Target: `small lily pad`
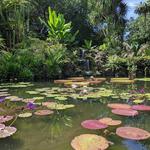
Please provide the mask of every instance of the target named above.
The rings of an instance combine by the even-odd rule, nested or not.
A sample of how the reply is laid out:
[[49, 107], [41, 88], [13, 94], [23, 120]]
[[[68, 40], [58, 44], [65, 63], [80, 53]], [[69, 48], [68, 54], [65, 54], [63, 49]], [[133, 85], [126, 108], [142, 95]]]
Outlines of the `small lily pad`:
[[37, 91], [26, 91], [26, 93], [33, 95], [31, 94], [35, 95], [40, 93]]
[[39, 110], [34, 113], [35, 115], [44, 116], [53, 114], [54, 112], [50, 110]]
[[81, 135], [76, 137], [72, 140], [71, 145], [72, 146], [74, 150], [105, 150], [109, 147], [109, 143], [104, 137], [93, 134], [83, 134]]
[[140, 104], [144, 102], [144, 100], [134, 100], [133, 102], [136, 104]]
[[45, 106], [50, 109], [58, 110], [62, 110], [75, 107], [75, 105], [69, 104], [68, 105], [60, 104], [53, 102], [49, 102], [47, 103], [42, 103], [43, 106]]
[[56, 100], [64, 101], [68, 99], [67, 98], [62, 96], [60, 97], [55, 97]]
[[20, 118], [27, 118], [32, 116], [32, 113], [28, 112], [24, 113], [22, 113], [18, 115]]
[[121, 128], [117, 128], [116, 133], [117, 135], [121, 137], [126, 139], [137, 140], [144, 140], [150, 138], [150, 133], [144, 130], [139, 128], [129, 127], [119, 127]]
[[104, 129], [108, 127], [106, 124], [104, 124], [97, 120], [86, 120], [81, 123], [82, 127], [86, 128], [87, 129], [94, 129], [92, 130], [100, 129]]
[[43, 97], [35, 97], [31, 99], [38, 100], [43, 100], [45, 98]]
[[23, 99], [22, 102], [27, 103], [31, 102], [32, 103], [36, 102], [35, 101], [35, 99], [31, 98], [27, 99]]

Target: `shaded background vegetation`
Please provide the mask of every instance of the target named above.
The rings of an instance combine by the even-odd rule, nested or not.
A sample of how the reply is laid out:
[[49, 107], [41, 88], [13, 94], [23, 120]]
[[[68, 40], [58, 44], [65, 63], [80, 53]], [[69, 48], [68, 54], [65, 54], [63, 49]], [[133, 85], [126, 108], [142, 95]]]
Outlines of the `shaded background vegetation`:
[[126, 4], [121, 0], [99, 0], [101, 1], [93, 0], [35, 0], [37, 1], [29, 0], [0, 0], [0, 77], [2, 81], [7, 80], [48, 80], [56, 78], [63, 78], [68, 76], [87, 75], [110, 76], [126, 76], [131, 73], [136, 73], [141, 76], [149, 75], [150, 55], [149, 40], [150, 42], [150, 13], [149, 15], [150, 7], [150, 2], [149, 0], [139, 5], [136, 11], [140, 16], [134, 20], [127, 20], [126, 16], [128, 8]]

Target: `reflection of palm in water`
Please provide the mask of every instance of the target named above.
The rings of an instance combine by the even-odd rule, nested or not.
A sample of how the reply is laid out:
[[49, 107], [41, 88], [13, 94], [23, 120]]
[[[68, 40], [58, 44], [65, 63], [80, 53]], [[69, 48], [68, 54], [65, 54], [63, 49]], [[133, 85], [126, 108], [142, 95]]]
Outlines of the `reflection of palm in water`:
[[68, 127], [72, 127], [72, 122], [71, 117], [65, 114], [57, 112], [57, 114], [53, 115], [49, 122], [46, 122], [46, 126], [44, 126], [43, 130], [42, 128], [42, 133], [47, 135], [45, 136], [49, 138], [48, 139], [52, 142], [57, 138], [63, 135], [63, 133]]

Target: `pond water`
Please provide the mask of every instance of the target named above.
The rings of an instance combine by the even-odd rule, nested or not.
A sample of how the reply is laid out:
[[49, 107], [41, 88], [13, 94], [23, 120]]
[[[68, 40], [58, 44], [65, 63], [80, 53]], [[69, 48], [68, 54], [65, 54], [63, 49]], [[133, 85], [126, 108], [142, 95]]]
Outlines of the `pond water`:
[[[87, 119], [97, 119], [103, 117], [111, 117], [115, 119], [119, 119], [123, 121], [123, 126], [128, 125], [134, 127], [138, 127], [150, 131], [150, 113], [146, 112], [142, 112], [136, 117], [128, 117], [118, 116], [111, 113], [111, 109], [107, 107], [107, 103], [120, 102], [124, 103], [128, 101], [116, 97], [112, 97], [108, 96], [109, 97], [102, 97], [97, 99], [83, 100], [79, 100], [70, 98], [66, 101], [61, 101], [60, 103], [70, 104], [74, 104], [76, 107], [64, 110], [55, 110], [53, 114], [49, 116], [38, 116], [34, 115], [29, 118], [19, 118], [15, 121], [13, 125], [17, 128], [17, 132], [12, 136], [4, 139], [0, 139], [0, 150], [73, 150], [70, 144], [72, 140], [75, 136], [79, 136], [81, 134], [87, 133], [92, 133], [105, 136], [108, 140], [115, 143], [109, 147], [108, 150], [150, 150], [150, 139], [142, 141], [138, 141], [130, 140], [123, 139], [114, 134], [107, 134], [103, 132], [105, 130], [88, 130], [81, 127], [81, 122]], [[144, 87], [146, 92], [150, 92], [150, 82], [144, 82], [140, 81], [133, 84], [112, 84], [107, 82], [102, 84], [97, 87], [100, 88], [106, 88], [111, 90], [116, 93], [124, 93], [131, 90], [135, 89], [139, 89]], [[33, 97], [33, 95], [27, 94], [26, 91], [32, 91], [38, 88], [51, 87], [57, 86], [50, 83], [34, 83], [34, 86], [25, 87], [19, 88], [15, 87], [8, 88], [11, 95], [18, 96], [24, 98], [28, 98]], [[108, 129], [113, 133], [116, 129], [116, 127], [112, 127]], [[54, 99], [52, 98], [45, 98], [45, 101]], [[37, 94], [34, 97], [41, 96]]]

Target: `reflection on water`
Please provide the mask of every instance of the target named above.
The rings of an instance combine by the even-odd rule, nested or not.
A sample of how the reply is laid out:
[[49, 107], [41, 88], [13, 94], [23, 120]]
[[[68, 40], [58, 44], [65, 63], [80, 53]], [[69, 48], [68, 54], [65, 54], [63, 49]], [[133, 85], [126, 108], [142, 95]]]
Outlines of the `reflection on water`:
[[[94, 133], [105, 136], [110, 141], [114, 143], [108, 150], [150, 150], [150, 140], [140, 142], [129, 140], [125, 140], [120, 138], [113, 134], [109, 135], [104, 135], [103, 131], [94, 131], [83, 129], [80, 125], [81, 121], [88, 119], [94, 119], [102, 117], [112, 117], [115, 119], [121, 119], [124, 125], [128, 125], [145, 129], [150, 131], [150, 113], [140, 113], [140, 115], [134, 118], [122, 117], [112, 114], [109, 108], [106, 107], [107, 98], [101, 101], [104, 103], [93, 101], [95, 102], [84, 102], [72, 101], [68, 103], [74, 103], [77, 107], [62, 111], [55, 111], [55, 114], [48, 117], [40, 117], [34, 116], [30, 118], [23, 119], [19, 119], [14, 123], [18, 130], [17, 133], [13, 136], [6, 139], [0, 139], [0, 150], [72, 150], [70, 143], [74, 137], [84, 133]], [[146, 90], [150, 91], [149, 86], [150, 88], [150, 83], [140, 83], [133, 85], [119, 85], [111, 84], [103, 85], [103, 87], [110, 88], [118, 92], [124, 92], [136, 88], [144, 87], [145, 85]], [[11, 94], [16, 95], [23, 97], [29, 96], [25, 92], [26, 88], [23, 89], [11, 89]], [[39, 83], [36, 87], [41, 87], [48, 86], [48, 84], [43, 84]], [[115, 128], [109, 128], [110, 132], [115, 132]], [[27, 90], [32, 90], [33, 88], [27, 88]], [[109, 98], [109, 101], [115, 101], [113, 100]], [[118, 102], [119, 100], [114, 99]]]

